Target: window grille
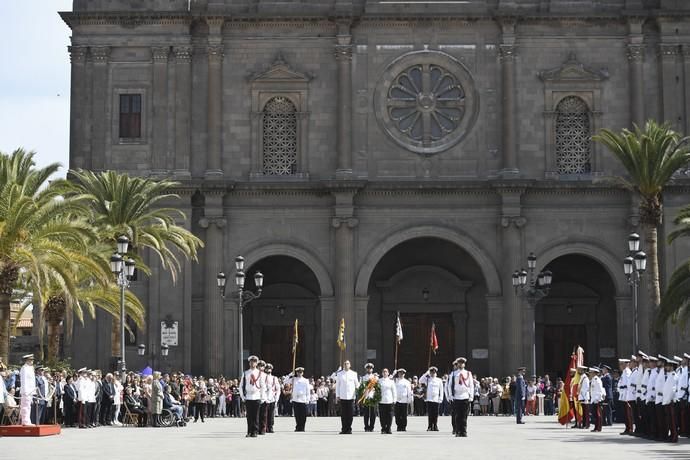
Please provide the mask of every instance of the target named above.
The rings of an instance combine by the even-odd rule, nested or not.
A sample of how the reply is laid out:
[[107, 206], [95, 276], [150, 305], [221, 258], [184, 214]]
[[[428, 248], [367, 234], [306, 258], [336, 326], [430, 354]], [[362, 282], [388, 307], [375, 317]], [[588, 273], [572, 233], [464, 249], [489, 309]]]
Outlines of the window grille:
[[286, 97], [277, 96], [270, 99], [263, 108], [263, 173], [267, 175], [288, 175], [295, 174], [297, 169], [297, 111], [295, 105]]
[[560, 101], [556, 109], [556, 120], [555, 137], [558, 173], [562, 175], [573, 174], [583, 174], [591, 172], [591, 144], [590, 121], [587, 104], [580, 98], [575, 96], [569, 96]]

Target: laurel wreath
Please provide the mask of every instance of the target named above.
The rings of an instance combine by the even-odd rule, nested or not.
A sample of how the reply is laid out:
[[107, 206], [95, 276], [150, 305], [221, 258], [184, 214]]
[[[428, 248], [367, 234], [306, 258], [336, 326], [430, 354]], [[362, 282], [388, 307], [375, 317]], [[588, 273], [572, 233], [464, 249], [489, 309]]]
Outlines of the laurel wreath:
[[380, 385], [377, 380], [373, 386], [374, 393], [372, 398], [367, 398], [363, 397], [366, 392], [371, 390], [372, 388], [369, 387], [370, 382], [362, 382], [359, 386], [357, 390], [357, 400], [362, 401], [361, 404], [366, 407], [376, 407], [381, 400], [381, 389]]

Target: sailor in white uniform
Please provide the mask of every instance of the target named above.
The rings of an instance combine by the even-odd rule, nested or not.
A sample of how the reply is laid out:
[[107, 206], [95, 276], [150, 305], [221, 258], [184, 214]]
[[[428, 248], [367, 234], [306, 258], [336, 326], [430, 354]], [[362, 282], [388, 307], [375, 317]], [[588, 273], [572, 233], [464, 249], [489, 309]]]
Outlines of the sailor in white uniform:
[[440, 405], [443, 401], [444, 392], [443, 383], [441, 379], [437, 377], [438, 370], [435, 366], [431, 366], [426, 373], [421, 376], [418, 382], [426, 387], [426, 392], [425, 397], [428, 419], [428, 426], [427, 431], [439, 431], [437, 423], [438, 422], [439, 408]]
[[307, 413], [307, 405], [308, 405], [312, 387], [307, 379], [303, 377], [304, 369], [303, 367], [296, 367], [294, 374], [292, 372], [285, 381], [292, 386], [292, 403], [296, 425], [295, 432], [304, 432], [306, 423]]
[[413, 401], [413, 393], [410, 381], [405, 378], [406, 370], [402, 368], [395, 370], [396, 399], [394, 411], [395, 415], [396, 431], [402, 432], [406, 432], [408, 407]]
[[345, 361], [341, 370], [336, 374], [336, 400], [340, 407], [341, 421], [341, 429], [340, 434], [352, 434], [352, 425], [357, 386], [358, 386], [358, 377], [356, 372], [352, 370], [350, 361]]
[[595, 426], [592, 432], [602, 432], [602, 403], [605, 397], [605, 393], [602, 382], [599, 376], [601, 370], [595, 366], [589, 369], [591, 377], [590, 384], [590, 409], [594, 411], [595, 417]]
[[241, 378], [239, 385], [240, 397], [245, 402], [247, 423], [247, 433], [246, 437], [257, 437], [259, 432], [259, 412], [263, 391], [264, 380], [260, 371], [257, 367], [259, 359], [253, 355], [248, 358], [249, 365], [249, 369], [244, 372]]
[[381, 398], [378, 404], [381, 428], [381, 434], [391, 434], [392, 417], [393, 413], [393, 407], [397, 399], [397, 386], [393, 379], [390, 378], [389, 369], [385, 368], [382, 371], [382, 376], [378, 381], [381, 393]]
[[31, 410], [33, 398], [36, 392], [36, 381], [33, 363], [34, 359], [33, 354], [23, 355], [24, 363], [20, 371], [20, 381], [21, 385], [20, 390], [20, 412], [21, 424], [25, 426], [32, 426], [31, 417]]

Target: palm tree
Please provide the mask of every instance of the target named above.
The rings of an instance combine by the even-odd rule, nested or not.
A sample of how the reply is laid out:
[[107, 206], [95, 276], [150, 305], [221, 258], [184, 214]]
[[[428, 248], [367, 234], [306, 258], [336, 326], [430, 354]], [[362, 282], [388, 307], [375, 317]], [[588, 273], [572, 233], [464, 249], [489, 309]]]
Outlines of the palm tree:
[[[71, 189], [67, 196], [89, 200], [92, 210], [91, 223], [97, 228], [101, 235], [100, 241], [113, 245], [117, 237], [124, 234], [130, 239], [132, 255], [137, 261], [137, 267], [148, 273], [148, 267], [144, 264], [139, 251], [147, 248], [157, 255], [164, 270], [170, 272], [174, 283], [182, 266], [180, 257], [197, 261], [197, 250], [204, 245], [201, 240], [190, 232], [176, 223], [176, 219], [186, 220], [185, 214], [177, 209], [162, 206], [163, 202], [180, 198], [170, 190], [178, 184], [168, 180], [155, 181], [147, 178], [132, 177], [112, 171], [96, 172], [77, 170], [70, 173]], [[113, 322], [113, 331], [111, 343], [112, 356], [118, 356], [120, 352], [119, 319]]]
[[93, 232], [91, 227], [78, 220], [61, 219], [61, 216], [82, 212], [84, 208], [78, 198], [62, 198], [63, 186], [47, 183], [48, 179], [60, 166], [56, 163], [43, 168], [36, 168], [33, 158], [35, 154], [19, 149], [9, 155], [0, 153], [0, 357], [7, 362], [9, 353], [10, 301], [20, 279], [20, 271], [24, 273], [23, 279], [30, 278], [34, 280], [34, 287], [40, 289], [44, 282], [58, 273], [65, 280], [63, 288], [74, 294], [74, 286], [66, 272], [66, 265], [84, 249]]
[[683, 138], [666, 123], [661, 125], [651, 119], [645, 125], [643, 130], [634, 125], [634, 131], [623, 129], [619, 134], [607, 129], [602, 129], [599, 135], [593, 136], [594, 140], [606, 146], [624, 166], [628, 174], [628, 178], [619, 178], [624, 186], [638, 195], [640, 222], [643, 226], [648, 256], [648, 266], [650, 289], [651, 314], [656, 315], [661, 301], [658, 256], [658, 228], [661, 224], [663, 208], [663, 191], [676, 172], [690, 162], [690, 149], [688, 145], [689, 138]]
[[[659, 328], [669, 319], [679, 324], [684, 329], [690, 319], [690, 260], [687, 260], [674, 270], [671, 276], [661, 301], [659, 314], [657, 318], [656, 327]], [[679, 211], [673, 222], [679, 227], [670, 233], [669, 238], [669, 244], [681, 237], [690, 237], [690, 204]]]

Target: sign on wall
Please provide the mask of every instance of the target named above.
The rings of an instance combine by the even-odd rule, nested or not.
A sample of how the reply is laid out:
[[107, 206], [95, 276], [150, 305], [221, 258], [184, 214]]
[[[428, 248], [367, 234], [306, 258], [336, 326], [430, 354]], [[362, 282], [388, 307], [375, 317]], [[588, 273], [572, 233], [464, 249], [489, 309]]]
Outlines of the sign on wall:
[[[161, 345], [178, 346], [178, 322], [176, 321], [169, 323], [170, 322], [161, 321]], [[170, 325], [170, 327], [167, 326]]]
[[475, 359], [488, 359], [489, 355], [489, 350], [487, 349], [483, 349], [479, 348], [481, 349], [473, 349], [472, 352], [472, 358]]

